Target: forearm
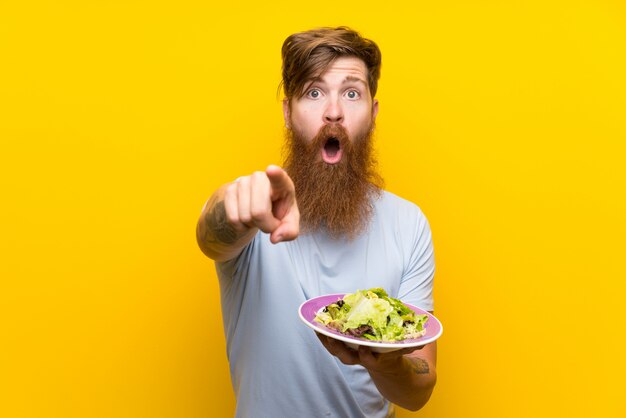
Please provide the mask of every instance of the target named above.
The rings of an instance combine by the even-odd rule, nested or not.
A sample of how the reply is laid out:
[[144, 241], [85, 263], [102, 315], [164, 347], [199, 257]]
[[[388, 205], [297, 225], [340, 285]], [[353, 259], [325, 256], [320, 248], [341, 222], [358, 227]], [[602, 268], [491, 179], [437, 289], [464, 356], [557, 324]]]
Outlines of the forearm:
[[398, 358], [398, 363], [395, 367], [383, 372], [379, 372], [369, 371], [370, 375], [381, 394], [390, 401], [406, 409], [414, 411], [421, 409], [428, 401], [434, 388], [436, 381], [436, 374], [435, 365], [423, 358], [406, 355]]
[[227, 261], [237, 256], [248, 243], [252, 240], [258, 229], [256, 228], [237, 228], [228, 221], [224, 204], [224, 196], [227, 184], [219, 189], [211, 196], [198, 221], [197, 225], [196, 234], [198, 245], [205, 255], [216, 261]]

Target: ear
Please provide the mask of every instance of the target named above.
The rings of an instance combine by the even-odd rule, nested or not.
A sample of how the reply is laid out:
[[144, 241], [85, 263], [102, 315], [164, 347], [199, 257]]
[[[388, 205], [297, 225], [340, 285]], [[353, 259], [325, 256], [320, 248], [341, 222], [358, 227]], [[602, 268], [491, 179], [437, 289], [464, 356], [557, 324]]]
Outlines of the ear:
[[379, 104], [377, 99], [373, 99], [372, 110], [372, 121], [375, 121], [376, 117], [378, 113], [379, 108]]
[[283, 102], [283, 113], [284, 117], [285, 125], [287, 129], [290, 129], [290, 112], [289, 99], [284, 97]]

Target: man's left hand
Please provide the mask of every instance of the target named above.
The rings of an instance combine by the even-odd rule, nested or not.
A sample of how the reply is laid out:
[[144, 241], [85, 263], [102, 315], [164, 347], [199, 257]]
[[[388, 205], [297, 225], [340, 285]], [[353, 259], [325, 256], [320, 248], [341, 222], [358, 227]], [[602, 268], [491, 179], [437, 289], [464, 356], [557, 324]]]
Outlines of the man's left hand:
[[347, 365], [361, 365], [371, 372], [384, 374], [389, 373], [391, 374], [402, 369], [403, 356], [422, 348], [424, 346], [400, 349], [395, 351], [384, 353], [377, 353], [372, 351], [370, 347], [364, 346], [359, 346], [357, 350], [352, 349], [342, 342], [333, 338], [317, 333], [316, 334], [326, 349], [343, 363]]

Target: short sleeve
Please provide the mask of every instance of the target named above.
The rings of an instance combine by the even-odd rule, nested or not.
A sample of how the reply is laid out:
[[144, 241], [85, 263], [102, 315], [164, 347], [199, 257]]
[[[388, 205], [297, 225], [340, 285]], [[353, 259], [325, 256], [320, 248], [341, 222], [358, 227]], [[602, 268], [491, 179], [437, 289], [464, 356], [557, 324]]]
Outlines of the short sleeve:
[[409, 230], [408, 242], [406, 247], [409, 252], [404, 259], [408, 260], [405, 266], [402, 276], [398, 294], [398, 298], [403, 301], [428, 311], [434, 311], [433, 290], [435, 267], [434, 253], [431, 230], [427, 219], [420, 209], [415, 206], [416, 212], [413, 220], [409, 220], [407, 224], [413, 226]]
[[262, 233], [260, 230], [255, 236], [244, 248], [239, 255], [232, 259], [224, 262], [215, 262], [216, 270], [220, 284], [222, 296], [231, 297], [233, 293], [237, 294], [241, 294], [246, 284], [255, 249], [259, 245], [258, 242]]

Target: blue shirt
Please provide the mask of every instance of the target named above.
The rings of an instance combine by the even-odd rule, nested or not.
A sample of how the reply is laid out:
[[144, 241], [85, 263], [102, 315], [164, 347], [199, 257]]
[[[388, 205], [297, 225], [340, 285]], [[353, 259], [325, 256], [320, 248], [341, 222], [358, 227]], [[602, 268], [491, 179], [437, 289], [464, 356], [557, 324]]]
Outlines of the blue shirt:
[[295, 240], [274, 245], [269, 241], [269, 235], [259, 232], [236, 259], [216, 264], [220, 284], [222, 310], [232, 382], [237, 401], [236, 418], [326, 417], [349, 418], [388, 418], [394, 416], [393, 405], [381, 396], [366, 370], [361, 365], [345, 366], [324, 348], [313, 331], [302, 323], [298, 316], [298, 308], [304, 301], [317, 296], [335, 293], [351, 293], [359, 289], [382, 287], [392, 296], [429, 311], [433, 311], [433, 296], [434, 257], [430, 229], [426, 218], [416, 205], [388, 192], [383, 192], [382, 196], [374, 201], [374, 213], [366, 231], [352, 241], [331, 239], [325, 232], [302, 234]]

